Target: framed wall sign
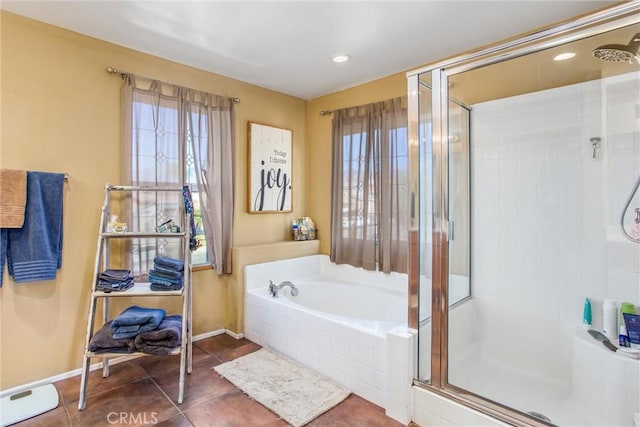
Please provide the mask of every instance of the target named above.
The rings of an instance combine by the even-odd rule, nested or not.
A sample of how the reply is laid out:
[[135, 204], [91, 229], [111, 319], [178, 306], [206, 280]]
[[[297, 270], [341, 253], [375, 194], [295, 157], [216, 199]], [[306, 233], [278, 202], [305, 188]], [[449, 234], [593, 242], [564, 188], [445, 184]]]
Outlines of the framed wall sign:
[[249, 163], [248, 191], [249, 199], [249, 213], [292, 212], [292, 130], [284, 129], [248, 121]]

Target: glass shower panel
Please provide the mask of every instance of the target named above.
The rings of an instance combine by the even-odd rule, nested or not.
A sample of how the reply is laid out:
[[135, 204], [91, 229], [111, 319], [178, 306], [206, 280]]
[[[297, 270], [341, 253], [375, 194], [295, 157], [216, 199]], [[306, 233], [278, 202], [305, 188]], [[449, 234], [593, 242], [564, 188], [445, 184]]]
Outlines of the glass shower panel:
[[432, 99], [429, 75], [422, 75], [419, 84], [418, 152], [419, 172], [419, 255], [419, 319], [418, 342], [420, 356], [418, 364], [419, 376], [421, 380], [426, 381], [430, 379], [431, 371], [431, 310], [432, 288], [431, 283], [432, 261], [432, 200], [433, 196], [432, 163]]

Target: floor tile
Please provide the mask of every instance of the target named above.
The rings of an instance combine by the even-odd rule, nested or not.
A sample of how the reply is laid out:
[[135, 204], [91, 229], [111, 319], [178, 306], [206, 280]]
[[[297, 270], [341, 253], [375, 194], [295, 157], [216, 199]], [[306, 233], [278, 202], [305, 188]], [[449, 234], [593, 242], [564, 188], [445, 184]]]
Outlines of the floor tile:
[[202, 404], [184, 413], [194, 426], [214, 426], [218, 427], [237, 426], [247, 426], [256, 427], [260, 426], [279, 427], [285, 427], [289, 424], [279, 418], [279, 417], [240, 391], [234, 391]]
[[204, 349], [206, 347], [210, 349], [211, 351], [228, 349], [238, 345], [240, 340], [233, 337], [227, 334], [221, 334], [212, 337], [206, 338], [193, 343], [195, 345]]
[[348, 398], [331, 410], [321, 415], [312, 422], [307, 425], [310, 427], [399, 427], [404, 425], [386, 416], [382, 408], [352, 393]]
[[66, 406], [73, 426], [89, 426], [96, 427], [100, 426], [154, 424], [167, 420], [177, 415], [179, 411], [149, 377], [136, 382], [124, 385], [115, 389], [94, 395], [87, 402], [85, 410], [78, 411], [76, 405]]
[[251, 342], [247, 342], [241, 346], [231, 349], [217, 353], [216, 356], [218, 358], [223, 362], [230, 361], [243, 356], [254, 352], [262, 348], [261, 346], [255, 343]]
[[198, 342], [197, 346], [211, 355], [215, 356], [222, 361], [228, 361], [255, 351], [262, 347], [257, 344], [252, 342], [244, 338], [236, 339], [225, 334], [214, 337]]
[[194, 427], [184, 415], [181, 414], [162, 422], [155, 424], [155, 427]]
[[[258, 350], [260, 346], [246, 339], [236, 339], [227, 335], [220, 335], [193, 343], [193, 372], [185, 378], [185, 398], [183, 404], [177, 405], [179, 357], [144, 357], [113, 365], [109, 378], [102, 378], [100, 370], [90, 373], [87, 404], [85, 411], [78, 411], [79, 376], [54, 383], [60, 395], [60, 407], [17, 425], [22, 426], [62, 426], [85, 427], [123, 425], [157, 425], [167, 427], [223, 427], [227, 426], [248, 427], [285, 427], [289, 425], [275, 414], [243, 393], [212, 369], [214, 366]], [[352, 394], [343, 402], [311, 422], [308, 427], [396, 427], [402, 425], [385, 416], [383, 408]]]
[[[185, 392], [183, 404], [178, 405], [181, 411], [186, 411], [207, 401], [215, 398], [219, 396], [236, 390], [235, 386], [215, 372], [212, 368], [221, 363], [214, 355], [194, 363], [192, 373], [186, 376], [185, 381]], [[169, 373], [152, 377], [156, 383], [169, 397], [172, 401], [177, 403], [177, 399], [179, 384], [174, 371]]]
[[200, 340], [193, 344], [197, 346], [211, 354], [215, 355], [215, 353], [222, 351], [226, 351], [235, 348], [240, 347], [251, 341], [244, 338], [237, 339], [229, 335], [225, 334], [219, 335]]
[[60, 401], [59, 407], [35, 417], [23, 421], [12, 426], [14, 427], [39, 427], [62, 426], [70, 426], [71, 424], [64, 406]]
[[[90, 397], [98, 393], [102, 393], [132, 382], [148, 377], [148, 374], [139, 366], [133, 360], [116, 364], [110, 366], [110, 374], [105, 379], [102, 375], [102, 369], [96, 370], [89, 373], [88, 383], [86, 389], [87, 397]], [[75, 376], [55, 383], [64, 404], [68, 405], [78, 401], [80, 389], [80, 375]]]

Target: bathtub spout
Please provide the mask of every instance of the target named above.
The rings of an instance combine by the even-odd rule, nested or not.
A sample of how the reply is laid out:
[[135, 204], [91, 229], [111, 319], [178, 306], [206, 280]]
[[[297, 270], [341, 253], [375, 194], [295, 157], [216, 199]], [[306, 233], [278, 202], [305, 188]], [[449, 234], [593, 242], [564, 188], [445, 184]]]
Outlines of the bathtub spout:
[[269, 291], [272, 297], [277, 298], [278, 296], [278, 292], [281, 288], [285, 286], [289, 286], [291, 289], [291, 295], [293, 296], [297, 296], [298, 294], [298, 289], [292, 282], [288, 281], [284, 281], [282, 282], [278, 285], [276, 286], [270, 279], [269, 284]]

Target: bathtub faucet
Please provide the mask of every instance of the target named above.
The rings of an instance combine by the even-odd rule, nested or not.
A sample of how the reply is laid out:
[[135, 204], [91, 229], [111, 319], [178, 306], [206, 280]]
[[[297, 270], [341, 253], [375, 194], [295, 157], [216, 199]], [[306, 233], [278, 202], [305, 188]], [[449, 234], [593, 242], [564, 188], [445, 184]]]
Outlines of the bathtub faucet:
[[272, 297], [277, 298], [278, 296], [278, 292], [282, 287], [289, 286], [291, 289], [291, 295], [293, 296], [297, 296], [298, 294], [298, 289], [292, 282], [288, 281], [284, 281], [282, 282], [278, 285], [276, 286], [270, 279], [269, 284], [269, 291]]

